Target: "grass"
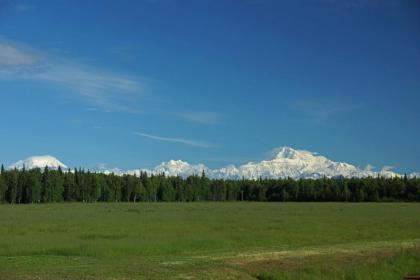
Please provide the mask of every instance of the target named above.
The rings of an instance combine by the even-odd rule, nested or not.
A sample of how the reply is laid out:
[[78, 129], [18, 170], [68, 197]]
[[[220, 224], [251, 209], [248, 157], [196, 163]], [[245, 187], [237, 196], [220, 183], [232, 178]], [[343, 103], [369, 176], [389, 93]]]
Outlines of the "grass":
[[[419, 253], [420, 237], [420, 204], [401, 203], [239, 203], [202, 202], [198, 203], [134, 203], [82, 204], [0, 205], [0, 279], [316, 279], [401, 279], [405, 273], [419, 273], [420, 261]], [[381, 272], [391, 276], [383, 278]]]
[[269, 273], [265, 272], [257, 274], [257, 279], [262, 280], [286, 280], [299, 279], [303, 280], [316, 279], [330, 280], [335, 279], [344, 279], [348, 280], [363, 279], [375, 279], [388, 280], [403, 279], [402, 275], [407, 275], [407, 271], [416, 274], [420, 274], [420, 250], [404, 251], [394, 252], [390, 255], [376, 254], [365, 256], [359, 256], [358, 260], [341, 258], [333, 260], [326, 261], [322, 264], [307, 264], [302, 268], [294, 271], [284, 272], [273, 272]]

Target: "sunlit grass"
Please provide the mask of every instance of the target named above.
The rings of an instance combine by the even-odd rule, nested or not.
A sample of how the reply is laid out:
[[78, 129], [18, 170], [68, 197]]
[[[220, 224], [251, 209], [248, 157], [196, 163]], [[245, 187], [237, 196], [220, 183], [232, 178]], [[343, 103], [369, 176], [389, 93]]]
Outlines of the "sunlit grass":
[[337, 262], [315, 266], [310, 264], [298, 271], [284, 272], [274, 272], [270, 273], [264, 272], [257, 275], [257, 279], [262, 280], [287, 280], [298, 279], [302, 280], [317, 279], [323, 279], [328, 280], [339, 279], [354, 280], [358, 279], [383, 280], [389, 280], [402, 279], [406, 275], [420, 275], [420, 249], [396, 252], [391, 256], [374, 256], [369, 259], [361, 257], [362, 260], [354, 260], [350, 263], [346, 262]]
[[[354, 247], [359, 251], [366, 247], [365, 256], [371, 251], [377, 253], [382, 247], [387, 250], [397, 250], [403, 242], [416, 242], [420, 237], [420, 204], [378, 203], [365, 204], [331, 203], [230, 203], [205, 202], [201, 203], [135, 203], [80, 204], [0, 205], [0, 279], [31, 278], [60, 279], [67, 276], [74, 278], [109, 278], [134, 279], [139, 278], [168, 279], [176, 277], [217, 278], [228, 275], [238, 279], [252, 279], [264, 272], [270, 273], [267, 277], [290, 277], [282, 274], [282, 267], [276, 264], [283, 256], [275, 253], [284, 251], [299, 252], [305, 248], [339, 248], [330, 255], [339, 255]], [[260, 259], [252, 259], [257, 255], [267, 256], [262, 260], [268, 262], [271, 255], [277, 257], [270, 266], [259, 266]], [[325, 267], [309, 265], [307, 275], [317, 275], [324, 272]], [[399, 258], [417, 262], [419, 256], [404, 255]], [[344, 266], [338, 273], [353, 273], [351, 268]], [[401, 271], [409, 268], [401, 266]]]

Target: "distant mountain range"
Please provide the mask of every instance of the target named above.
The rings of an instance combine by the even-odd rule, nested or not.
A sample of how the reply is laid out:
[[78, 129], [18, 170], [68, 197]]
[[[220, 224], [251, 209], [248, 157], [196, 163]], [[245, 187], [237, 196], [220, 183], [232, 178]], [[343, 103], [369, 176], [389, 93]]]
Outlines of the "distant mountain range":
[[[152, 170], [147, 171], [151, 173], [164, 173], [167, 175], [174, 175], [187, 176], [193, 174], [200, 174], [203, 170], [209, 178], [232, 179], [239, 179], [244, 178], [248, 179], [269, 178], [292, 178], [296, 179], [303, 178], [311, 178], [316, 179], [325, 176], [330, 178], [342, 176], [345, 177], [360, 177], [375, 176], [379, 175], [385, 177], [399, 176], [399, 174], [387, 169], [378, 172], [360, 169], [348, 163], [336, 162], [315, 153], [303, 150], [298, 150], [288, 147], [281, 147], [277, 152], [273, 159], [256, 162], [250, 162], [239, 166], [231, 165], [218, 169], [211, 169], [202, 164], [192, 165], [186, 162], [179, 160], [173, 160], [161, 163]], [[140, 172], [140, 170], [135, 170], [130, 173], [135, 173]]]
[[[273, 159], [256, 162], [250, 162], [239, 166], [231, 165], [217, 169], [211, 169], [203, 164], [190, 164], [187, 162], [179, 160], [171, 160], [160, 164], [153, 169], [139, 169], [124, 171], [118, 170], [97, 170], [106, 173], [127, 174], [138, 174], [141, 172], [146, 172], [150, 174], [164, 174], [168, 176], [180, 176], [185, 177], [194, 174], [200, 174], [204, 171], [207, 177], [218, 179], [239, 179], [277, 178], [310, 179], [308, 178], [316, 179], [325, 176], [329, 178], [336, 177], [344, 177], [348, 178], [353, 177], [381, 176], [387, 178], [401, 175], [388, 169], [384, 169], [380, 171], [374, 171], [370, 169], [361, 169], [347, 163], [341, 162], [336, 162], [315, 153], [303, 150], [298, 150], [288, 147], [283, 147], [278, 149]], [[21, 169], [24, 167], [27, 169], [48, 167], [54, 169], [58, 168], [67, 169], [68, 167], [56, 158], [47, 155], [45, 156], [36, 156], [21, 160], [9, 166], [12, 170], [14, 168]], [[412, 173], [409, 177], [420, 177], [420, 173]]]

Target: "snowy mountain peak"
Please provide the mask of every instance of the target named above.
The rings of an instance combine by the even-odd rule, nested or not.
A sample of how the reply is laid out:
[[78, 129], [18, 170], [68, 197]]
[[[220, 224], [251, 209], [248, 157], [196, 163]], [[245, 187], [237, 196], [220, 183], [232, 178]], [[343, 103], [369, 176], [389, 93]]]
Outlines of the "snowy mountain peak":
[[56, 158], [52, 156], [48, 155], [44, 155], [42, 156], [33, 156], [23, 160], [18, 161], [15, 163], [9, 166], [10, 169], [24, 169], [22, 168], [28, 169], [41, 168], [41, 169], [46, 167], [46, 166], [52, 169], [58, 169], [58, 167], [60, 167], [65, 169], [68, 167]]
[[152, 170], [152, 173], [159, 174], [163, 173], [169, 176], [187, 176], [195, 174], [200, 174], [203, 170], [207, 176], [211, 178], [224, 179], [236, 179], [245, 178], [249, 179], [268, 178], [292, 178], [296, 179], [303, 178], [311, 178], [315, 179], [325, 177], [337, 177], [341, 176], [349, 178], [352, 177], [380, 176], [387, 177], [400, 176], [392, 171], [386, 171], [376, 172], [372, 170], [362, 170], [351, 164], [343, 162], [336, 162], [316, 153], [304, 150], [298, 150], [288, 147], [281, 147], [273, 150], [274, 158], [270, 160], [265, 160], [257, 162], [249, 162], [239, 166], [231, 165], [217, 169], [211, 169], [202, 164], [190, 164], [186, 162], [178, 160], [172, 160], [167, 162], [163, 162]]
[[186, 176], [194, 174], [201, 174], [202, 170], [206, 171], [209, 169], [204, 165], [203, 164], [191, 165], [185, 161], [179, 160], [171, 160], [167, 162], [163, 162], [154, 168], [153, 173], [158, 174], [164, 174], [168, 176]]
[[276, 154], [275, 159], [280, 160], [309, 160], [314, 159], [316, 154], [308, 151], [302, 150], [296, 150], [292, 148], [284, 146], [286, 147], [277, 148], [275, 152]]
[[282, 147], [277, 150], [277, 154], [275, 158], [280, 159], [291, 159], [295, 157], [297, 155], [298, 151], [292, 148], [288, 147], [284, 146], [286, 147]]

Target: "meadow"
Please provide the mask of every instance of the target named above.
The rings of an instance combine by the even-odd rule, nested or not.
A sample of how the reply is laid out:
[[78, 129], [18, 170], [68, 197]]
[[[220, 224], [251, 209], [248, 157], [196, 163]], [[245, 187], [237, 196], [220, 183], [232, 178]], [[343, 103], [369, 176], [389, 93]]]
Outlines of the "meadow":
[[54, 204], [0, 205], [0, 279], [266, 279], [401, 279], [406, 274], [420, 274], [420, 203], [274, 203], [252, 202], [195, 202], [191, 203], [60, 203]]

